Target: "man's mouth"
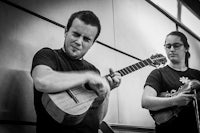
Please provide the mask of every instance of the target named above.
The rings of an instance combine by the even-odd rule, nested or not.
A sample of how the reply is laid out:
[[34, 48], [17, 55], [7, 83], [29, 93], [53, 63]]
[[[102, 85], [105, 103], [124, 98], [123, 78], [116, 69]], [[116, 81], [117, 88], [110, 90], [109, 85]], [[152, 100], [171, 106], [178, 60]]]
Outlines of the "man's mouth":
[[74, 46], [70, 46], [74, 49], [72, 50], [79, 51], [80, 49]]
[[168, 56], [173, 57], [177, 56], [175, 55], [177, 54], [171, 54]]

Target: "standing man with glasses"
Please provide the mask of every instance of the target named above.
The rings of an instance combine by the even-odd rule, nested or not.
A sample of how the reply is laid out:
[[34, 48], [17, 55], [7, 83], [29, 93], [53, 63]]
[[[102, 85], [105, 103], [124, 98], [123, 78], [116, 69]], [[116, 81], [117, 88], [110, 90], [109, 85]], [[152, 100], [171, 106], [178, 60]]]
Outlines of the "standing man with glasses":
[[195, 96], [194, 91], [197, 92], [200, 87], [200, 71], [195, 69], [190, 68], [188, 65], [188, 60], [190, 56], [189, 49], [189, 45], [186, 36], [182, 33], [178, 31], [173, 31], [166, 36], [165, 43], [164, 45], [167, 56], [169, 60], [169, 64], [161, 68], [156, 69], [151, 72], [146, 81], [144, 87], [142, 98], [142, 107], [148, 109], [151, 115], [155, 121], [155, 129], [156, 133], [175, 133], [179, 132], [184, 133], [198, 133], [197, 122], [196, 120], [197, 116], [193, 104]]

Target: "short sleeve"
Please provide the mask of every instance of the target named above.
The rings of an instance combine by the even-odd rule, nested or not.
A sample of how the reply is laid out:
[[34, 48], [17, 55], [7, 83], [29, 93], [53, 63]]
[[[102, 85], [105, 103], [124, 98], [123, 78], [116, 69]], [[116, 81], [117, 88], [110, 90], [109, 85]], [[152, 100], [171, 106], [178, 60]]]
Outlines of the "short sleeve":
[[34, 55], [32, 63], [31, 73], [35, 66], [40, 65], [45, 65], [50, 67], [55, 70], [56, 68], [56, 58], [55, 54], [53, 50], [49, 48], [44, 48], [40, 50]]
[[158, 94], [162, 91], [161, 90], [162, 86], [161, 88], [162, 78], [161, 73], [159, 69], [156, 69], [152, 71], [147, 78], [145, 83], [144, 88], [146, 86], [150, 86], [156, 90]]

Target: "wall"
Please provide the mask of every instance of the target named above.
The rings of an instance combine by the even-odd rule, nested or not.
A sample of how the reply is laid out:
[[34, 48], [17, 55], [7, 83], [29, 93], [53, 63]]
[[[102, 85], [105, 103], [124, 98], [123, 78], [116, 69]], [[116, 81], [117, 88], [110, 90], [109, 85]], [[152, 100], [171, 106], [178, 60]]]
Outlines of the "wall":
[[[145, 1], [137, 0], [77, 0], [56, 0], [58, 1], [44, 0], [40, 1], [36, 0], [12, 0], [12, 2], [62, 25], [65, 25], [70, 14], [75, 11], [85, 9], [89, 9], [95, 12], [101, 21], [102, 29], [101, 35], [99, 36], [98, 41], [102, 42], [112, 47], [120, 50], [140, 59], [146, 59], [157, 53], [165, 54], [163, 45], [166, 34], [176, 29], [176, 25], [165, 16]], [[64, 29], [58, 26], [48, 22], [0, 1], [0, 76], [0, 120], [24, 121], [35, 122], [35, 113], [33, 105], [33, 98], [32, 81], [30, 74], [31, 63], [33, 56], [40, 48], [44, 47], [59, 48], [63, 46], [64, 36]], [[141, 108], [141, 97], [145, 80], [149, 73], [156, 68], [148, 66], [123, 77], [121, 85], [111, 93], [109, 110], [105, 120], [109, 123], [123, 124], [148, 128], [154, 128], [154, 123], [147, 110]], [[89, 61], [94, 64], [100, 69], [102, 76], [107, 74], [111, 66], [115, 71], [136, 63], [140, 61], [120, 53], [106, 47], [96, 42], [85, 58]], [[191, 46], [192, 57], [189, 65], [200, 70], [199, 52], [200, 48], [199, 41], [195, 39], [188, 33], [183, 30], [189, 38]], [[13, 132], [14, 129], [20, 132], [35, 132], [34, 126], [10, 126], [0, 125], [0, 131], [7, 133]]]

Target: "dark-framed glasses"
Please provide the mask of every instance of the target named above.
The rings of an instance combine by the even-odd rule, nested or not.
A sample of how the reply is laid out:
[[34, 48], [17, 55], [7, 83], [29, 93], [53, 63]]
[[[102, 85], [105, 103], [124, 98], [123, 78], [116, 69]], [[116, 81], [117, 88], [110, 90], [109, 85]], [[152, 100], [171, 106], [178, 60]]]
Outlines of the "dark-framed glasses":
[[170, 49], [171, 49], [172, 45], [174, 49], [178, 49], [184, 44], [178, 43], [169, 44], [171, 43], [167, 44], [164, 44], [165, 48]]

